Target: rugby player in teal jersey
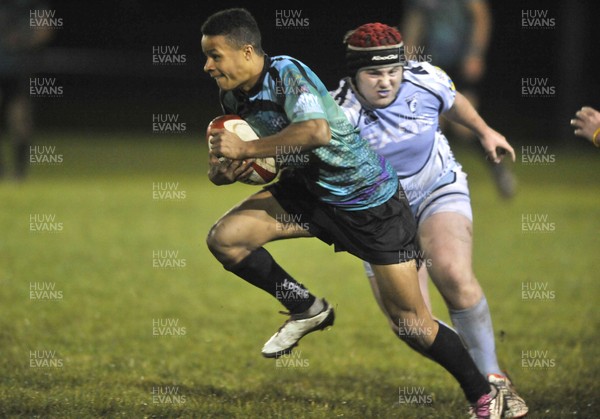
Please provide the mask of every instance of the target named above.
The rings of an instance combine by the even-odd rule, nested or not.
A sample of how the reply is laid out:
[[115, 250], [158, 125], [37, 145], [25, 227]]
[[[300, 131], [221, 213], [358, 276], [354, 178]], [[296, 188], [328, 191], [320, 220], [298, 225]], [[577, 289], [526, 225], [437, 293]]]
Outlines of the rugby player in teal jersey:
[[228, 9], [210, 16], [202, 26], [202, 49], [207, 59], [204, 69], [218, 84], [224, 113], [236, 114], [248, 121], [261, 137], [259, 141], [245, 142], [229, 130], [215, 129], [210, 132], [209, 177], [215, 185], [227, 185], [247, 176], [253, 158], [278, 156], [283, 153], [295, 153], [299, 158], [285, 158], [286, 165], [277, 182], [252, 195], [221, 217], [210, 230], [207, 239], [208, 247], [225, 269], [273, 296], [289, 310], [290, 317], [262, 348], [263, 356], [273, 358], [290, 352], [304, 335], [333, 324], [334, 312], [326, 300], [313, 295], [276, 263], [263, 245], [276, 240], [305, 237], [316, 237], [329, 244], [333, 244], [336, 251], [346, 251], [370, 263], [376, 273], [382, 303], [393, 320], [398, 336], [413, 348], [446, 368], [459, 382], [477, 418], [500, 418], [502, 409], [502, 395], [480, 373], [455, 332], [432, 318], [423, 300], [417, 280], [415, 239], [416, 225], [407, 201], [401, 192], [394, 169], [360, 137], [317, 76], [304, 63], [287, 56], [268, 57], [262, 50], [260, 31], [252, 15], [246, 9]]

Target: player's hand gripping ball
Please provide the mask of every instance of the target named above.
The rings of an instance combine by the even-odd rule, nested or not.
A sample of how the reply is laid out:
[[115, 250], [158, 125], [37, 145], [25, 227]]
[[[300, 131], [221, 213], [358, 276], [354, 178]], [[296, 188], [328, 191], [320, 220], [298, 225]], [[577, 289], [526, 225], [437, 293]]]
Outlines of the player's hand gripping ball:
[[[209, 148], [211, 147], [210, 142], [211, 137], [209, 133], [214, 129], [225, 129], [235, 134], [244, 141], [252, 141], [259, 140], [259, 137], [248, 123], [240, 117], [236, 115], [223, 115], [213, 119], [208, 126], [206, 135]], [[278, 169], [275, 158], [271, 157], [265, 158], [255, 158], [252, 167], [253, 171], [249, 177], [239, 181], [251, 185], [263, 185], [268, 183], [275, 179], [278, 173]], [[224, 158], [218, 159], [222, 161]]]

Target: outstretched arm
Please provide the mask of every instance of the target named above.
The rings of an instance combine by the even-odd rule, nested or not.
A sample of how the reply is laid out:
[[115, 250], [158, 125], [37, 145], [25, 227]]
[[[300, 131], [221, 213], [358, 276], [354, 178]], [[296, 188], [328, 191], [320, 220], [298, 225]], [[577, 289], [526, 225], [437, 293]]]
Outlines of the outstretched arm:
[[460, 124], [468, 128], [479, 138], [488, 158], [496, 163], [501, 162], [505, 154], [510, 153], [513, 162], [515, 159], [515, 152], [504, 136], [488, 126], [468, 100], [460, 93], [456, 91], [456, 97], [453, 106], [443, 114], [447, 119]]

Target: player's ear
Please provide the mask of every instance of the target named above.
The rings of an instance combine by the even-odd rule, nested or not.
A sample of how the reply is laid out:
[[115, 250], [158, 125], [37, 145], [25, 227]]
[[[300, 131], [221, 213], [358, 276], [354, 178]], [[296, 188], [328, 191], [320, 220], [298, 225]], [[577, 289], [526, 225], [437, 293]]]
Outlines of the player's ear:
[[244, 54], [245, 59], [247, 60], [251, 60], [255, 50], [254, 47], [250, 44], [245, 44], [242, 49]]

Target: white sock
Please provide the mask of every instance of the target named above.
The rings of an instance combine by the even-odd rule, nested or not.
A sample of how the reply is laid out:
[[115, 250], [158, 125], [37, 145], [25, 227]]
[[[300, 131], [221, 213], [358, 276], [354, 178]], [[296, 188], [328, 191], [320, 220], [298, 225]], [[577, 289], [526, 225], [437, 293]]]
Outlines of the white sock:
[[463, 341], [480, 372], [485, 376], [492, 373], [497, 374], [504, 375], [500, 369], [495, 350], [495, 340], [491, 317], [486, 298], [484, 296], [477, 304], [470, 308], [462, 310], [457, 310], [449, 309], [450, 317], [455, 328]]

